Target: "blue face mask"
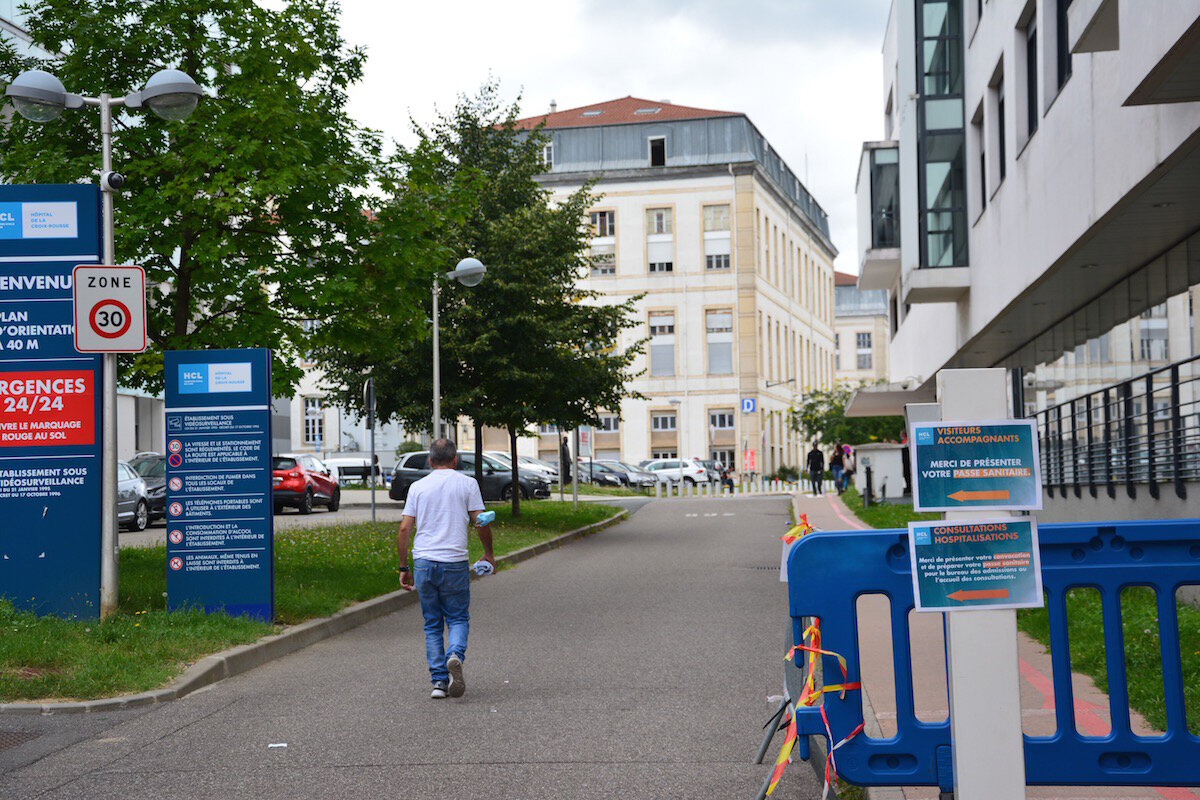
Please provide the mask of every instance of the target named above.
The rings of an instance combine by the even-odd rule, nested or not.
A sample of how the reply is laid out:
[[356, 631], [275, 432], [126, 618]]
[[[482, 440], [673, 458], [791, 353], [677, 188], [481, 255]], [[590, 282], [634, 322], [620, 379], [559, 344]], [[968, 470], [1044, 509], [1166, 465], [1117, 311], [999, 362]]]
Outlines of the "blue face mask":
[[488, 510], [479, 513], [476, 519], [476, 527], [480, 527], [488, 525], [494, 521], [496, 516], [495, 511]]

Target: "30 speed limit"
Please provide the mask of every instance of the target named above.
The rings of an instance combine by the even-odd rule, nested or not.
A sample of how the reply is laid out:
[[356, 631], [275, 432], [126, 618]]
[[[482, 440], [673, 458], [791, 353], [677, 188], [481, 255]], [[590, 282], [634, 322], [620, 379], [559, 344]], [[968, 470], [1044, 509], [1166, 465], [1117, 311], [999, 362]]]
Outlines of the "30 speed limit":
[[80, 265], [75, 268], [73, 276], [74, 326], [75, 347], [77, 351], [87, 353], [125, 353], [140, 352], [146, 349], [146, 335], [145, 272], [140, 266], [104, 266]]

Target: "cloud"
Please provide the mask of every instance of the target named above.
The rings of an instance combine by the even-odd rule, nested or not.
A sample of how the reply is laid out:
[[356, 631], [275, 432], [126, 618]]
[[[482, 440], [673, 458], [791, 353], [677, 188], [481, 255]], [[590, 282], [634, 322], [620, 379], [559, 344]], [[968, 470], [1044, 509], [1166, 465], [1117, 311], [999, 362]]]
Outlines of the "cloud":
[[343, 0], [343, 34], [348, 43], [366, 46], [369, 57], [365, 80], [351, 91], [351, 111], [360, 121], [401, 141], [409, 141], [408, 114], [427, 122], [437, 108], [450, 109], [459, 93], [473, 93], [490, 74], [498, 78], [507, 97], [522, 95], [525, 113], [545, 111], [552, 99], [563, 109], [628, 95], [747, 114], [829, 213], [832, 236], [840, 251], [838, 269], [856, 272], [856, 207], [853, 194], [861, 142], [881, 137], [883, 107], [880, 51], [888, 10], [888, 0], [657, 0], [527, 0], [518, 5], [466, 0], [453, 5], [404, 3], [384, 5], [363, 0]]

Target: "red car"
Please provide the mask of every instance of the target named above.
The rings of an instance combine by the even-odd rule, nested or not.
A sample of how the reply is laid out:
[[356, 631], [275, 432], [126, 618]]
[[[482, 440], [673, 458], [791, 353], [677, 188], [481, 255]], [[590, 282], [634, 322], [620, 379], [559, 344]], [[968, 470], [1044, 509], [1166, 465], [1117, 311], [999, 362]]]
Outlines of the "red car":
[[340, 489], [337, 479], [323, 462], [309, 454], [283, 454], [272, 459], [273, 481], [273, 502], [275, 514], [279, 514], [286, 505], [296, 507], [302, 515], [312, 513], [314, 505], [324, 505], [332, 512], [338, 510], [340, 503]]

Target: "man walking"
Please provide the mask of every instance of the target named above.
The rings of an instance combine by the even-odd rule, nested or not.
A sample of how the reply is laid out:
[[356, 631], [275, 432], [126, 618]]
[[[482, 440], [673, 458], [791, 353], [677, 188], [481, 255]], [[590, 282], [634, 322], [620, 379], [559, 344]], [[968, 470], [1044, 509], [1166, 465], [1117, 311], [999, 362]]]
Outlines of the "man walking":
[[811, 484], [814, 496], [822, 494], [823, 476], [825, 468], [825, 459], [823, 454], [819, 449], [815, 441], [807, 457], [807, 465]]
[[[400, 586], [407, 591], [417, 589], [423, 614], [427, 659], [433, 687], [431, 698], [460, 697], [466, 692], [463, 671], [469, 629], [470, 573], [468, 554], [468, 528], [485, 508], [478, 483], [456, 469], [458, 460], [455, 443], [443, 438], [435, 440], [429, 451], [430, 474], [412, 484], [407, 494], [397, 538], [400, 561]], [[490, 524], [477, 529], [484, 551], [483, 559], [495, 566]], [[407, 565], [410, 538], [412, 538], [413, 572]], [[448, 632], [444, 641], [443, 628]]]

